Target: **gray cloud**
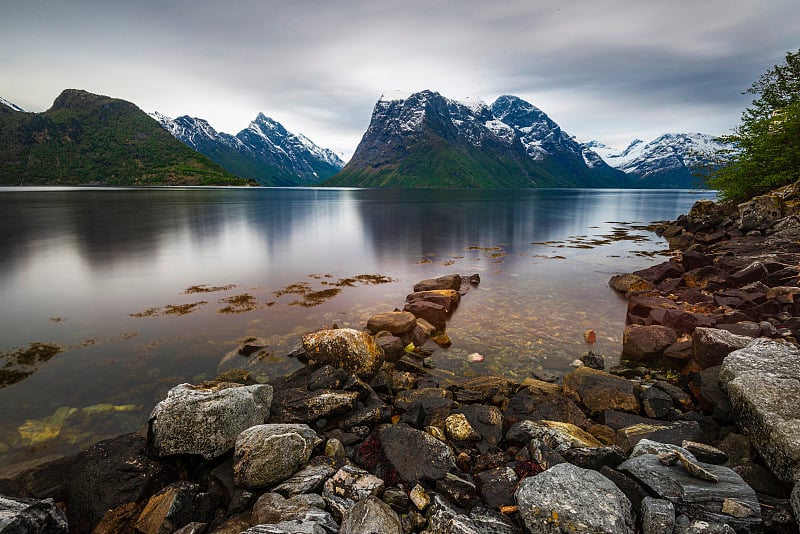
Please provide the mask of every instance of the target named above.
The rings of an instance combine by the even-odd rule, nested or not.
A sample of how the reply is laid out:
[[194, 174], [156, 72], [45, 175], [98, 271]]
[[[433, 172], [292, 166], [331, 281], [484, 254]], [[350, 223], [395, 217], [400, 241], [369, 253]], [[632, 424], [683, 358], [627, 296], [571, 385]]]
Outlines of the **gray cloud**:
[[800, 4], [795, 0], [777, 0], [761, 3], [744, 0], [645, 2], [640, 0], [552, 1], [377, 1], [243, 0], [227, 3], [196, 0], [119, 2], [38, 0], [6, 0], [0, 20], [0, 95], [32, 111], [45, 110], [64, 87], [75, 87], [131, 100], [147, 111], [158, 110], [169, 115], [190, 114], [208, 119], [217, 129], [235, 133], [262, 111], [323, 145], [351, 154], [366, 127], [375, 101], [384, 91], [433, 89], [452, 97], [479, 96], [489, 102], [501, 94], [517, 94], [541, 108], [572, 134], [622, 146], [633, 137], [651, 138], [665, 131], [701, 131], [721, 135], [735, 125], [749, 98], [740, 94], [760, 73], [799, 46], [796, 29], [800, 26]]

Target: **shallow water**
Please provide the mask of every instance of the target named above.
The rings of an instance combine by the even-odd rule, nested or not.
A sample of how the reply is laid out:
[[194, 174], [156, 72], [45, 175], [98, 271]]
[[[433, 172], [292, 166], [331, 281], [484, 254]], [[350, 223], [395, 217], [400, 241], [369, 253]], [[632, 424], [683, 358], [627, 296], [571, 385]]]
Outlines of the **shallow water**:
[[[0, 188], [0, 349], [7, 364], [9, 354], [37, 342], [58, 345], [63, 352], [30, 367], [30, 377], [0, 389], [0, 466], [79, 449], [103, 437], [142, 429], [154, 404], [176, 383], [214, 377], [222, 357], [250, 335], [269, 339], [272, 355], [252, 368], [262, 381], [292, 371], [298, 363], [285, 357], [303, 333], [330, 324], [362, 328], [371, 314], [400, 307], [416, 281], [449, 273], [480, 274], [483, 282], [463, 299], [447, 328], [454, 345], [433, 355], [438, 374], [444, 378], [496, 373], [523, 380], [536, 366], [564, 370], [571, 360], [592, 349], [615, 361], [620, 351], [626, 304], [606, 286], [609, 276], [660, 262], [665, 243], [640, 226], [686, 212], [697, 199], [713, 197], [709, 192], [634, 190], [550, 190], [472, 191], [309, 189], [28, 189]], [[389, 276], [390, 283], [371, 284], [368, 279], [341, 281], [362, 274]], [[595, 345], [585, 343], [585, 330], [596, 331]], [[480, 363], [467, 356], [477, 352], [484, 357]], [[321, 291], [315, 300], [306, 294]]]

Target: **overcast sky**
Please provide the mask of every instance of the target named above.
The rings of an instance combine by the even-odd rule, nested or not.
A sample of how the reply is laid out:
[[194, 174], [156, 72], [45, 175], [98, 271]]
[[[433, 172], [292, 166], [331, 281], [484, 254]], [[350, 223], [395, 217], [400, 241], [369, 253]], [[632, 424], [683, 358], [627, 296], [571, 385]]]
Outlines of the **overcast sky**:
[[540, 108], [571, 134], [622, 148], [634, 137], [649, 140], [666, 131], [728, 134], [753, 97], [740, 94], [765, 70], [800, 48], [800, 0], [609, 0], [425, 1], [183, 0], [1, 0], [0, 5], [0, 96], [30, 111], [44, 111], [64, 88], [76, 88], [133, 101], [147, 113], [156, 110], [173, 117], [186, 114], [207, 119], [218, 130], [236, 134], [261, 112], [349, 158], [368, 125], [373, 106], [382, 93], [431, 89], [454, 99], [480, 98], [490, 104], [499, 94], [516, 94]]

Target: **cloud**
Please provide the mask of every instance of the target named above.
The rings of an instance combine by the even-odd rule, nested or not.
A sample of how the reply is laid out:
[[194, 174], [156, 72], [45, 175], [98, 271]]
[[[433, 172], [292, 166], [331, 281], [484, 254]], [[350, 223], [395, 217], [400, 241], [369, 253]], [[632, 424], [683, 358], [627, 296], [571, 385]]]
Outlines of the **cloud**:
[[517, 94], [541, 108], [572, 134], [618, 144], [627, 142], [626, 137], [646, 137], [670, 130], [724, 133], [737, 123], [741, 110], [750, 100], [740, 94], [762, 72], [798, 46], [795, 29], [800, 26], [800, 4], [795, 0], [778, 0], [758, 5], [750, 0], [645, 2], [631, 0], [557, 1], [359, 1], [321, 2], [306, 0], [240, 0], [232, 4], [197, 0], [117, 2], [84, 1], [8, 0], [0, 20], [0, 48], [14, 52], [0, 57], [0, 95], [30, 110], [44, 110], [65, 87], [75, 87], [131, 100], [147, 111], [158, 110], [172, 116], [188, 114], [208, 119], [216, 128], [235, 134], [261, 111], [323, 145], [351, 154], [366, 127], [375, 101], [385, 91], [433, 89], [452, 97], [479, 96], [489, 102], [501, 94]]

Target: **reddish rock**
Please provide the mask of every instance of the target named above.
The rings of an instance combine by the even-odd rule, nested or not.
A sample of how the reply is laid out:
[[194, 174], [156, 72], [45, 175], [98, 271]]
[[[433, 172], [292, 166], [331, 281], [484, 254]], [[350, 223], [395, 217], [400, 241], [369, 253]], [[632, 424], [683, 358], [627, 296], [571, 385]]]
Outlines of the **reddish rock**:
[[406, 312], [393, 311], [389, 312], [378, 313], [370, 318], [367, 323], [367, 329], [374, 334], [381, 331], [387, 331], [396, 336], [400, 336], [411, 331], [416, 324], [416, 318], [412, 313]]
[[404, 311], [412, 313], [415, 317], [424, 319], [430, 323], [439, 330], [443, 330], [446, 325], [446, 319], [448, 315], [448, 310], [440, 304], [422, 300], [418, 300], [405, 304]]
[[677, 309], [678, 305], [671, 299], [649, 293], [635, 294], [630, 296], [628, 303], [628, 315], [647, 318], [652, 310], [657, 309]]
[[457, 291], [461, 287], [462, 281], [461, 275], [456, 274], [452, 275], [448, 275], [433, 279], [426, 279], [414, 285], [413, 290], [415, 292], [448, 289]]
[[654, 289], [654, 284], [651, 282], [637, 275], [629, 273], [625, 273], [612, 276], [608, 283], [611, 288], [618, 292], [625, 293], [629, 291], [644, 291]]
[[630, 325], [625, 328], [623, 335], [623, 344], [622, 359], [637, 361], [642, 361], [654, 359], [662, 356], [665, 349], [677, 341], [677, 335], [675, 331], [670, 328], [659, 325], [642, 326], [638, 325]]
[[678, 263], [672, 260], [642, 270], [636, 271], [632, 274], [639, 276], [644, 279], [657, 284], [669, 278], [679, 278], [684, 271], [684, 268]]
[[589, 411], [593, 415], [609, 410], [619, 410], [634, 413], [638, 413], [640, 406], [636, 396], [633, 383], [620, 377], [612, 375], [604, 371], [593, 369], [583, 366], [564, 376], [563, 386], [565, 394], [583, 404]]
[[720, 365], [725, 357], [731, 352], [742, 348], [752, 341], [750, 337], [733, 334], [725, 330], [710, 328], [696, 328], [693, 334], [693, 358], [699, 364], [702, 369]]

